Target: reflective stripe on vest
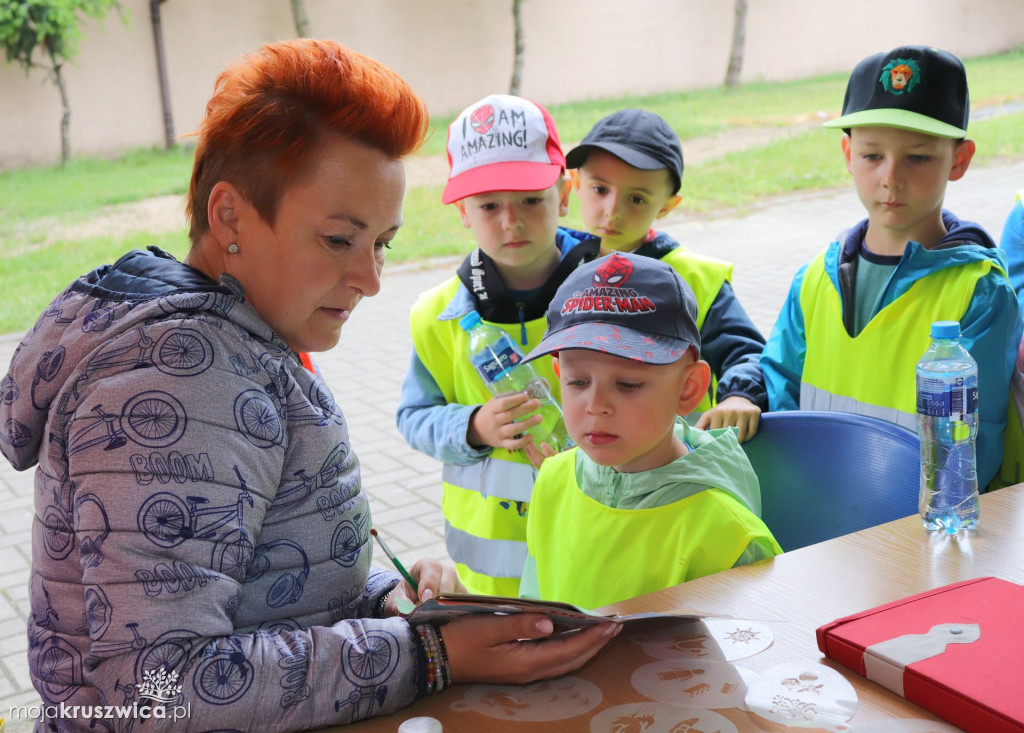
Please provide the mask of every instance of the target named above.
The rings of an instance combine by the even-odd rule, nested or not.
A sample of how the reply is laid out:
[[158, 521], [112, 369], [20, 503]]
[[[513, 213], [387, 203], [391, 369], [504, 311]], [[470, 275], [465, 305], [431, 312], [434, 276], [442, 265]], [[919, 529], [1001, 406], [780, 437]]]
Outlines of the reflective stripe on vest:
[[917, 428], [916, 413], [906, 413], [897, 409], [860, 402], [852, 398], [833, 394], [803, 382], [800, 386], [800, 410], [837, 411], [869, 416], [898, 424], [916, 432]]
[[[523, 453], [495, 448], [487, 458], [470, 465], [446, 464], [443, 470], [443, 491], [442, 508], [447, 523], [446, 545], [462, 581], [471, 592], [499, 595], [516, 595], [525, 557], [526, 511], [536, 472]], [[455, 295], [460, 284], [457, 278], [452, 279], [422, 294], [413, 307], [410, 318], [413, 342], [418, 356], [441, 390], [447, 402], [468, 405], [484, 403], [492, 397], [486, 386], [469, 361], [467, 354], [468, 336], [458, 324], [458, 319], [441, 321], [438, 317]], [[521, 324], [491, 324], [507, 332], [526, 354], [542, 339], [546, 324], [545, 318], [526, 322], [527, 344], [521, 344]], [[553, 396], [559, 397], [559, 384], [553, 373], [551, 357], [543, 357], [532, 362], [536, 371], [551, 384]], [[514, 582], [490, 571], [495, 568], [514, 575]]]
[[532, 465], [495, 460], [485, 459], [469, 465], [445, 464], [442, 473], [442, 478], [445, 484], [473, 490], [485, 496], [491, 496], [529, 503], [537, 471]]
[[[677, 247], [660, 259], [668, 264], [687, 281], [694, 293], [698, 307], [697, 326], [702, 331], [708, 310], [716, 298], [723, 284], [731, 279], [733, 268], [732, 264], [693, 252], [683, 247]], [[698, 416], [716, 404], [713, 398], [717, 390], [717, 379], [713, 373], [708, 392], [688, 418], [688, 423], [695, 412]]]
[[460, 530], [445, 522], [446, 543], [450, 549], [455, 549], [459, 555], [467, 558], [466, 566], [477, 573], [498, 578], [520, 578], [526, 559], [527, 547], [525, 542], [508, 540], [485, 540]]
[[536, 562], [539, 593], [544, 598], [594, 608], [733, 567], [752, 540], [759, 539], [781, 552], [764, 523], [726, 492], [711, 488], [660, 507], [644, 509], [620, 509], [608, 507], [586, 496], [577, 486], [575, 464], [579, 449], [572, 449], [547, 459], [536, 483], [528, 521], [528, 546]]
[[877, 312], [856, 337], [849, 336], [843, 324], [841, 298], [826, 270], [823, 252], [808, 267], [801, 286], [800, 303], [805, 323], [806, 347], [801, 385], [800, 408], [851, 412], [879, 417], [916, 430], [916, 364], [929, 345], [931, 323], [941, 320], [960, 321], [970, 304], [977, 283], [995, 265], [988, 259], [942, 269], [918, 280], [901, 296]]

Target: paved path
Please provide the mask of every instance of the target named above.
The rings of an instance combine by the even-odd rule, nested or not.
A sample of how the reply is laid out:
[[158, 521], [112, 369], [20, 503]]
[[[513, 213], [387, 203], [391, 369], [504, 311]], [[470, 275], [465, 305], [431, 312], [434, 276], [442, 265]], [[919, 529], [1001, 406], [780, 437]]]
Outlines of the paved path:
[[[445, 558], [440, 501], [440, 464], [408, 448], [395, 427], [394, 414], [411, 347], [406, 314], [418, 293], [451, 274], [458, 260], [447, 260], [420, 266], [403, 266], [386, 270], [380, 295], [362, 303], [336, 349], [317, 358], [349, 422], [353, 443], [362, 463], [364, 486], [370, 496], [375, 526], [381, 529], [393, 550], [408, 564], [422, 557]], [[757, 326], [768, 336], [795, 271], [841, 230], [863, 215], [854, 191], [850, 189], [783, 198], [753, 208], [742, 216], [728, 215], [690, 220], [678, 217], [663, 227], [694, 250], [735, 262], [734, 289]], [[18, 473], [0, 459], [0, 599], [0, 717], [6, 716], [9, 706], [35, 704], [39, 701], [29, 682], [25, 654], [32, 495], [31, 472]], [[1016, 190], [1024, 185], [1024, 160], [971, 170], [964, 180], [948, 187], [948, 208], [983, 224], [997, 239]], [[0, 337], [0, 365], [5, 373], [19, 336]]]

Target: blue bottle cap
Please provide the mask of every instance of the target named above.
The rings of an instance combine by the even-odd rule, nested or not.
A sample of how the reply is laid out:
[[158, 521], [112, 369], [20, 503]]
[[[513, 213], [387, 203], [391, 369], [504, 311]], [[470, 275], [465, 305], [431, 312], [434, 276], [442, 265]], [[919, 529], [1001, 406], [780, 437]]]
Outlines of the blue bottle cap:
[[931, 337], [939, 339], [951, 339], [960, 337], [960, 324], [956, 321], [935, 321], [931, 327]]
[[464, 331], [469, 331], [481, 322], [481, 316], [477, 311], [473, 310], [468, 313], [460, 319], [459, 324]]

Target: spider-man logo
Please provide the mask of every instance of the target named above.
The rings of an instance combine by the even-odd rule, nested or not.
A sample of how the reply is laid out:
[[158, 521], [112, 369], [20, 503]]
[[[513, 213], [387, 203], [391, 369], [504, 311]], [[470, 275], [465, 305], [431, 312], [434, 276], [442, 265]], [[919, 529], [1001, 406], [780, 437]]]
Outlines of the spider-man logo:
[[594, 287], [620, 287], [628, 281], [633, 272], [633, 264], [626, 258], [613, 254], [609, 259], [598, 267], [595, 271], [593, 281]]
[[470, 120], [471, 127], [479, 134], [486, 134], [492, 127], [495, 120], [494, 110], [491, 104], [487, 104], [478, 108], [471, 113]]

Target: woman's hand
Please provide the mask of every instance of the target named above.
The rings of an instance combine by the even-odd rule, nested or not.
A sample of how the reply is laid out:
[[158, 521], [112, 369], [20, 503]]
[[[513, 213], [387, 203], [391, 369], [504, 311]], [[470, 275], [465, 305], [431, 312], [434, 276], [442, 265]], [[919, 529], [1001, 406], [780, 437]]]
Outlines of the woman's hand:
[[410, 575], [416, 580], [418, 590], [414, 590], [404, 578], [393, 590], [384, 605], [384, 616], [399, 615], [397, 604], [399, 598], [418, 604], [428, 600], [443, 592], [466, 592], [465, 588], [458, 579], [455, 569], [451, 566], [431, 559], [423, 559], [413, 564], [409, 571]]
[[725, 399], [714, 407], [701, 415], [695, 427], [704, 430], [725, 427], [738, 427], [738, 441], [742, 443], [754, 436], [757, 431], [761, 410], [753, 403], [740, 395], [734, 395]]
[[507, 449], [513, 451], [521, 448], [532, 438], [523, 431], [542, 422], [543, 417], [538, 414], [520, 422], [516, 420], [540, 408], [540, 400], [531, 398], [525, 391], [491, 398], [475, 411], [470, 419], [467, 434], [468, 443], [473, 446], [489, 446]]
[[560, 676], [579, 668], [596, 655], [622, 628], [620, 624], [603, 623], [551, 638], [554, 628], [550, 619], [541, 614], [518, 614], [506, 616], [481, 615], [459, 618], [439, 627], [446, 648], [452, 682], [505, 683], [519, 684]]

